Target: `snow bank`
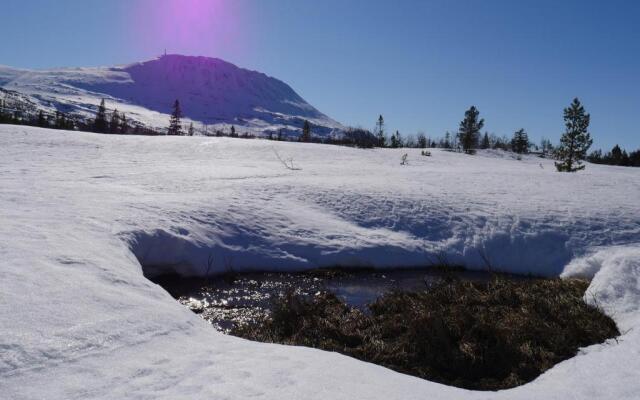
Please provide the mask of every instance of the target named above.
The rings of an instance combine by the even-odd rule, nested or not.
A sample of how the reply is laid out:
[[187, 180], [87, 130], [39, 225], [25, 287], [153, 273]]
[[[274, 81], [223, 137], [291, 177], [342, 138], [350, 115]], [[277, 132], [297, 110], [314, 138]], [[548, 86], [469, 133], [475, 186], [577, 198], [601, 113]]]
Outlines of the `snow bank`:
[[600, 308], [609, 315], [615, 316], [616, 321], [621, 331], [631, 330], [635, 326], [640, 325], [640, 246], [622, 246], [602, 249], [587, 256], [576, 259], [569, 264], [561, 276], [568, 277], [581, 277], [592, 278], [592, 282], [585, 296], [585, 301]]
[[[421, 157], [418, 150], [361, 150], [330, 146], [219, 138], [105, 136], [0, 125], [0, 394], [9, 399], [140, 398], [260, 398], [485, 399], [635, 398], [640, 391], [639, 277], [640, 227], [640, 170], [592, 165], [579, 174], [557, 174], [549, 161], [527, 156], [521, 161], [490, 154], [475, 157], [432, 150], [433, 157]], [[212, 271], [267, 269], [301, 269], [335, 265], [387, 267], [446, 263], [545, 275], [585, 275], [594, 277], [586, 301], [594, 301], [615, 319], [624, 333], [617, 341], [590, 347], [521, 388], [495, 393], [470, 392], [420, 380], [341, 356], [315, 350], [253, 343], [219, 334], [142, 276], [174, 270], [186, 274], [205, 274], [209, 257], [213, 257]], [[301, 171], [286, 170], [274, 154], [274, 149], [284, 158], [294, 158]], [[408, 151], [410, 165], [400, 166], [400, 156]]]

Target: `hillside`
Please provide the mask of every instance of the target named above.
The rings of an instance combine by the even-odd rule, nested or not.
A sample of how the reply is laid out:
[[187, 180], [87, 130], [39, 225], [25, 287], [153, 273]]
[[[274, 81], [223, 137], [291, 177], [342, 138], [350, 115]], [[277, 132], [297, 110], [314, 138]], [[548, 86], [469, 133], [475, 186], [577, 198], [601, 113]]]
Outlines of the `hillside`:
[[174, 100], [179, 99], [186, 117], [194, 122], [199, 129], [204, 124], [210, 125], [210, 129], [228, 129], [233, 123], [240, 132], [247, 131], [256, 134], [283, 129], [285, 133], [297, 133], [306, 118], [314, 127], [314, 134], [323, 136], [343, 127], [317, 110], [298, 95], [293, 89], [283, 82], [258, 72], [244, 69], [219, 59], [173, 55], [166, 55], [153, 60], [119, 67], [71, 68], [48, 70], [21, 70], [0, 66], [0, 87], [25, 95], [28, 99], [45, 109], [89, 116], [94, 114], [101, 99], [105, 98], [109, 109], [117, 108], [121, 112], [125, 112], [130, 121], [137, 121], [149, 126], [161, 128], [166, 127]]
[[[420, 156], [420, 149], [358, 149], [326, 145], [223, 138], [122, 136], [0, 125], [0, 392], [6, 399], [177, 399], [247, 398], [292, 399], [634, 399], [640, 391], [640, 212], [640, 176], [637, 169], [587, 164], [587, 170], [574, 174], [557, 174], [552, 161], [526, 156], [521, 161], [487, 152], [474, 156], [433, 150], [431, 158]], [[235, 271], [258, 269], [299, 270], [326, 266], [425, 267], [443, 263], [551, 276], [593, 276], [586, 301], [596, 304], [615, 320], [623, 334], [617, 340], [585, 348], [575, 357], [557, 365], [530, 384], [500, 392], [473, 392], [424, 381], [333, 353], [310, 349], [255, 343], [219, 334], [144, 276], [171, 270], [187, 275], [204, 274], [208, 256], [215, 256], [214, 272], [223, 273], [230, 264]], [[287, 170], [277, 158], [293, 158], [299, 170]], [[400, 157], [407, 152], [409, 165], [400, 166]]]

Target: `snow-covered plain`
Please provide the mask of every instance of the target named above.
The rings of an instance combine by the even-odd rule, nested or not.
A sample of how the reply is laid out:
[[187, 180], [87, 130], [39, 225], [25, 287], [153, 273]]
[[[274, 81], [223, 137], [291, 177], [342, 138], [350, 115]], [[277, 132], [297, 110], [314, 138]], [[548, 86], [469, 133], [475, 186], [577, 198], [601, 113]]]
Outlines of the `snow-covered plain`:
[[[433, 157], [421, 157], [418, 150], [360, 150], [334, 146], [220, 138], [111, 136], [0, 125], [0, 399], [242, 399], [251, 397], [278, 399], [638, 399], [640, 391], [640, 169], [590, 165], [580, 174], [557, 174], [551, 161], [528, 157], [521, 161], [488, 153], [470, 156], [433, 150]], [[617, 340], [589, 347], [525, 386], [500, 392], [471, 392], [414, 378], [336, 354], [311, 349], [254, 343], [220, 334], [142, 275], [171, 270], [186, 274], [204, 274], [211, 254], [215, 271], [257, 269], [301, 269], [325, 266], [424, 266], [445, 263], [533, 274], [594, 277], [585, 301], [595, 302], [615, 319], [623, 333]], [[286, 170], [275, 154], [292, 159], [301, 170]], [[400, 156], [409, 153], [409, 166], [400, 166]]]

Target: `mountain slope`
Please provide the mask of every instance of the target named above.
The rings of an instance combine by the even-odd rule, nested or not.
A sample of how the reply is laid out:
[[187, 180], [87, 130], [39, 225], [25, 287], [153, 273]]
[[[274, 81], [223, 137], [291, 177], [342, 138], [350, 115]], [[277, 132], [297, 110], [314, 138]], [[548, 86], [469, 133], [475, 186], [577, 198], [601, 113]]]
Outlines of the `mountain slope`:
[[120, 67], [74, 68], [32, 71], [0, 67], [0, 87], [26, 95], [45, 108], [88, 116], [93, 115], [101, 99], [106, 98], [108, 108], [126, 112], [128, 118], [153, 127], [165, 127], [174, 100], [180, 100], [185, 117], [195, 122], [198, 127], [202, 124], [215, 125], [210, 129], [224, 129], [233, 124], [242, 132], [247, 131], [258, 134], [282, 129], [287, 133], [294, 133], [300, 130], [305, 119], [311, 121], [316, 135], [325, 135], [342, 126], [310, 105], [285, 83], [261, 73], [244, 69], [219, 59], [173, 55], [167, 55], [153, 60]]

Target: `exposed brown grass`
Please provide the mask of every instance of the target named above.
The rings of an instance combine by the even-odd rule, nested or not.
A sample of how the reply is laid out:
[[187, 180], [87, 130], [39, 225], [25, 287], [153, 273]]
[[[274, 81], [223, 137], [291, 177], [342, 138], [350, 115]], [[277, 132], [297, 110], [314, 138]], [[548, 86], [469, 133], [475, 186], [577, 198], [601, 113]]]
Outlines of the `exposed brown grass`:
[[472, 389], [493, 390], [514, 387], [532, 380], [558, 362], [574, 356], [580, 347], [602, 342], [619, 334], [614, 322], [597, 309], [584, 303], [581, 299], [589, 283], [578, 280], [530, 280], [516, 281], [497, 277], [488, 282], [472, 282], [448, 279], [423, 292], [391, 292], [371, 305], [369, 314], [347, 306], [333, 295], [325, 293], [310, 299], [288, 294], [277, 302], [270, 317], [258, 323], [237, 328], [233, 334], [254, 340], [312, 347], [338, 352], [409, 374], [455, 386]]

